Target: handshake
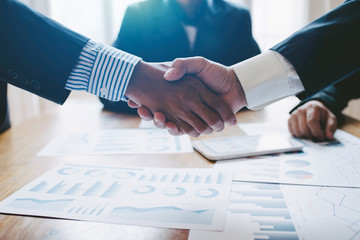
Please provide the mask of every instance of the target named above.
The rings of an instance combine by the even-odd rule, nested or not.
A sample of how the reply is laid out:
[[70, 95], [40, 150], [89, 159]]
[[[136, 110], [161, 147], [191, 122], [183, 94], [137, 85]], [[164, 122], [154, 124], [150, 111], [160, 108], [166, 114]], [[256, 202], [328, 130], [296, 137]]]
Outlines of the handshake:
[[187, 134], [196, 137], [202, 134], [209, 134], [215, 131], [219, 131], [223, 130], [225, 123], [231, 125], [236, 125], [235, 113], [246, 105], [245, 95], [241, 85], [234, 71], [230, 68], [200, 57], [194, 57], [192, 58], [177, 59], [170, 63], [155, 63], [139, 62], [133, 73], [125, 94], [129, 98], [128, 105], [133, 108], [138, 108], [138, 114], [145, 120], [154, 120], [155, 125], [160, 128], [166, 128], [171, 134], [176, 135]]

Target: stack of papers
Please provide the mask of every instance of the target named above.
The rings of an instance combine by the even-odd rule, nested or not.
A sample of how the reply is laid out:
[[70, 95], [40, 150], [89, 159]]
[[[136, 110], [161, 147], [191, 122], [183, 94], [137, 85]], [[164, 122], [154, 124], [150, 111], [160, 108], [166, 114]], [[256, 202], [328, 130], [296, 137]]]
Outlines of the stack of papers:
[[[272, 156], [247, 158], [217, 162], [215, 168], [224, 170], [229, 169], [235, 170], [227, 215], [225, 229], [221, 232], [190, 230], [189, 240], [205, 239], [210, 240], [225, 239], [229, 240], [282, 239], [290, 240], [295, 239], [317, 240], [322, 239], [360, 239], [360, 139], [338, 129], [335, 135], [337, 141], [322, 143], [316, 143], [309, 141], [301, 140], [305, 146], [302, 152], [286, 154], [277, 154]], [[261, 131], [266, 134], [271, 133], [273, 126], [262, 124], [247, 124], [239, 126], [250, 135], [256, 135]], [[280, 127], [275, 131], [283, 133], [287, 130]]]
[[[202, 239], [251, 240], [263, 239], [276, 240], [360, 239], [360, 139], [340, 130], [335, 133], [336, 142], [318, 143], [299, 139], [304, 145], [303, 151], [217, 162], [213, 169], [129, 168], [122, 167], [61, 164], [27, 185], [0, 203], [0, 213], [52, 217], [81, 220], [172, 228], [191, 229], [189, 239], [194, 240]], [[189, 137], [174, 137], [167, 134], [165, 130], [144, 128], [87, 133], [73, 133], [58, 137], [41, 151], [40, 156], [57, 155], [122, 154], [148, 154], [181, 153], [192, 151]], [[275, 126], [263, 124], [242, 124], [241, 128], [250, 135], [256, 135], [260, 132], [269, 134]], [[278, 127], [276, 133], [286, 133], [286, 128]]]

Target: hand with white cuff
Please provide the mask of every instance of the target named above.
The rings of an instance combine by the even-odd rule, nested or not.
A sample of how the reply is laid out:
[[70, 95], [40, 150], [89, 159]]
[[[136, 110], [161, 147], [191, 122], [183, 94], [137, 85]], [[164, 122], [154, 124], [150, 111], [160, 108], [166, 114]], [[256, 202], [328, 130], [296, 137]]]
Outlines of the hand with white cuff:
[[[176, 81], [185, 76], [188, 78], [190, 74], [200, 79], [207, 87], [220, 96], [222, 100], [226, 102], [234, 113], [236, 112], [246, 105], [246, 101], [244, 92], [234, 72], [231, 68], [211, 61], [201, 57], [194, 57], [188, 58], [181, 59], [181, 58], [174, 60], [170, 68], [165, 73], [164, 78], [170, 83], [179, 83], [184, 80]], [[171, 119], [166, 117], [162, 111], [153, 111], [150, 112], [145, 105], [140, 105], [130, 100], [128, 103], [130, 107], [139, 107], [138, 114], [145, 120], [150, 120], [154, 119], [155, 126], [162, 128], [166, 127], [171, 134], [176, 135], [180, 135], [184, 133], [181, 127]], [[153, 112], [154, 115], [150, 114]], [[195, 80], [193, 76], [193, 80]]]
[[226, 123], [231, 125], [236, 124], [236, 119], [232, 110], [227, 103], [213, 92], [208, 89], [202, 82], [193, 76], [188, 75], [184, 77], [177, 74], [176, 77], [182, 81], [164, 81], [164, 75], [170, 68], [165, 64], [145, 63], [147, 62], [139, 62], [134, 71], [125, 94], [128, 98], [131, 106], [142, 106], [138, 113], [145, 118], [152, 118], [152, 113], [160, 113], [163, 118], [172, 122], [178, 131], [194, 136], [198, 136], [201, 134], [209, 134], [213, 131], [221, 131]]

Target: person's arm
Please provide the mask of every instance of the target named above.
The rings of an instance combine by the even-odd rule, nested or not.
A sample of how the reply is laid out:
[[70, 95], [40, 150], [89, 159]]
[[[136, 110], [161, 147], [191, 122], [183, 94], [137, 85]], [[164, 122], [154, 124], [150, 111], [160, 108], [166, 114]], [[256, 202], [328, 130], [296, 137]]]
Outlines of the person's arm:
[[245, 92], [248, 108], [253, 109], [259, 109], [273, 102], [288, 96], [297, 94], [305, 90], [299, 98], [309, 97], [321, 90], [325, 87], [346, 78], [360, 70], [360, 61], [359, 57], [360, 53], [360, 34], [353, 30], [360, 27], [360, 1], [348, 1], [296, 32], [288, 38], [275, 46], [269, 51], [232, 66]]
[[348, 78], [324, 89], [311, 97], [306, 99], [293, 108], [290, 112], [291, 113], [301, 106], [309, 101], [316, 100], [321, 102], [334, 114], [338, 117], [340, 116], [343, 109], [347, 106], [348, 102], [352, 99], [359, 98], [360, 96], [360, 71], [359, 71]]
[[[200, 79], [211, 89], [222, 97], [231, 107], [234, 113], [246, 105], [250, 109], [258, 109], [273, 101], [275, 96], [277, 101], [280, 98], [299, 93], [304, 89], [299, 78], [291, 65], [279, 54], [273, 51], [268, 51], [230, 67], [225, 66], [200, 57], [196, 57], [184, 59], [176, 59], [169, 70], [165, 75], [165, 78], [170, 81], [174, 81], [179, 79], [186, 74], [193, 74]], [[166, 118], [160, 113], [155, 113], [154, 123], [157, 127], [162, 128], [167, 127], [170, 133], [175, 134], [182, 134], [174, 124], [169, 121], [165, 124]], [[154, 118], [147, 109], [142, 107], [138, 111], [139, 115], [146, 120], [150, 120]], [[130, 101], [128, 106], [135, 107], [140, 107]], [[264, 72], [257, 70], [262, 68]]]
[[[141, 51], [144, 48], [141, 45], [142, 37], [138, 27], [139, 23], [139, 4], [135, 4], [129, 6], [126, 10], [124, 16], [122, 20], [121, 27], [119, 32], [117, 38], [113, 44], [113, 47], [121, 50], [138, 56], [142, 56]], [[100, 100], [103, 105], [104, 110], [121, 113], [136, 114], [136, 109], [130, 108], [125, 101], [120, 101], [116, 102], [108, 100], [105, 98], [99, 97]]]
[[326, 87], [336, 82], [342, 81], [360, 70], [360, 36], [359, 31], [354, 30], [360, 28], [360, 1], [356, 0], [350, 0], [342, 4], [338, 7], [296, 32], [288, 38], [283, 41], [272, 48], [272, 50], [276, 51], [286, 58], [293, 66], [300, 78], [305, 89], [302, 99], [311, 96]]
[[[360, 1], [347, 1], [347, 2], [300, 30], [281, 43], [272, 48], [273, 51], [268, 51], [243, 62], [236, 64], [233, 68], [244, 90], [245, 95], [248, 108], [253, 109], [257, 109], [290, 95], [294, 95], [301, 92], [305, 89], [303, 96], [310, 96], [319, 91], [325, 86], [344, 79], [358, 71], [360, 67], [359, 57], [360, 53], [360, 36], [356, 30], [360, 25]], [[201, 79], [209, 86], [216, 84], [211, 77], [212, 72], [202, 73], [208, 77]], [[152, 118], [145, 109], [140, 109], [140, 113], [147, 119]], [[186, 72], [186, 68], [181, 74], [175, 74], [173, 80], [185, 73], [192, 73]], [[215, 91], [219, 90], [224, 84], [211, 88]], [[186, 65], [186, 61], [182, 64]]]
[[356, 98], [360, 98], [360, 72], [359, 72], [340, 82], [328, 87], [309, 98], [303, 101], [290, 111], [291, 115], [288, 121], [288, 127], [291, 134], [296, 137], [305, 138], [309, 138], [320, 141], [333, 139], [335, 131], [337, 127], [337, 118], [341, 117], [341, 112], [347, 105], [350, 100]]
[[23, 4], [17, 1], [7, 0], [1, 0], [0, 3], [0, 77], [6, 82], [59, 104], [63, 104], [70, 92], [71, 91], [65, 89], [66, 82], [69, 75], [76, 63], [80, 53], [89, 39], [68, 29], [43, 15], [32, 10]]
[[0, 76], [4, 81], [48, 99], [61, 104], [65, 101], [71, 90], [85, 90], [93, 94], [116, 101], [129, 97], [133, 101], [148, 107], [152, 111], [163, 111], [167, 118], [175, 122], [185, 132], [196, 136], [200, 134], [223, 129], [224, 122], [231, 123], [236, 121], [229, 107], [220, 99], [198, 81], [192, 81], [187, 77], [182, 84], [174, 84], [164, 81], [163, 76], [166, 70], [165, 66], [143, 62], [139, 62], [139, 58], [111, 47], [91, 42], [85, 37], [73, 32], [50, 19], [33, 11], [17, 1], [3, 0], [0, 4], [0, 31], [4, 33], [0, 39]]

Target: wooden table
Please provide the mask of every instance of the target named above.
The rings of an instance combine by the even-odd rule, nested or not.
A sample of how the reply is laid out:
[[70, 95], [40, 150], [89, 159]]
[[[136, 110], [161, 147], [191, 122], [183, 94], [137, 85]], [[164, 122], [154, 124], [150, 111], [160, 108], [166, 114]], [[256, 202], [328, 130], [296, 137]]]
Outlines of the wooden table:
[[[140, 122], [139, 117], [111, 113], [102, 111], [101, 104], [96, 101], [70, 101], [65, 106], [54, 109], [11, 129], [0, 135], [0, 200], [4, 199], [40, 175], [62, 162], [67, 162], [85, 164], [89, 163], [96, 164], [110, 164], [116, 166], [167, 167], [183, 168], [188, 167], [212, 167], [213, 163], [207, 160], [197, 153], [158, 155], [137, 155], [69, 157], [37, 157], [36, 154], [50, 141], [58, 134], [67, 131], [82, 131], [122, 128], [137, 128]], [[111, 224], [33, 217], [26, 217], [6, 215], [0, 215], [0, 239], [18, 240], [59, 239], [74, 240], [84, 239], [91, 240], [104, 239], [108, 240], [117, 239], [145, 240], [150, 239], [187, 239], [189, 230], [181, 230], [145, 227]], [[287, 123], [288, 111], [299, 101], [293, 98], [289, 98], [270, 106], [263, 110], [254, 112], [246, 111], [237, 113], [238, 122], [259, 122], [270, 121]], [[360, 137], [360, 122], [350, 118], [346, 118], [342, 129]], [[238, 127], [227, 127], [224, 132], [202, 137], [203, 138], [236, 135], [245, 135]]]

